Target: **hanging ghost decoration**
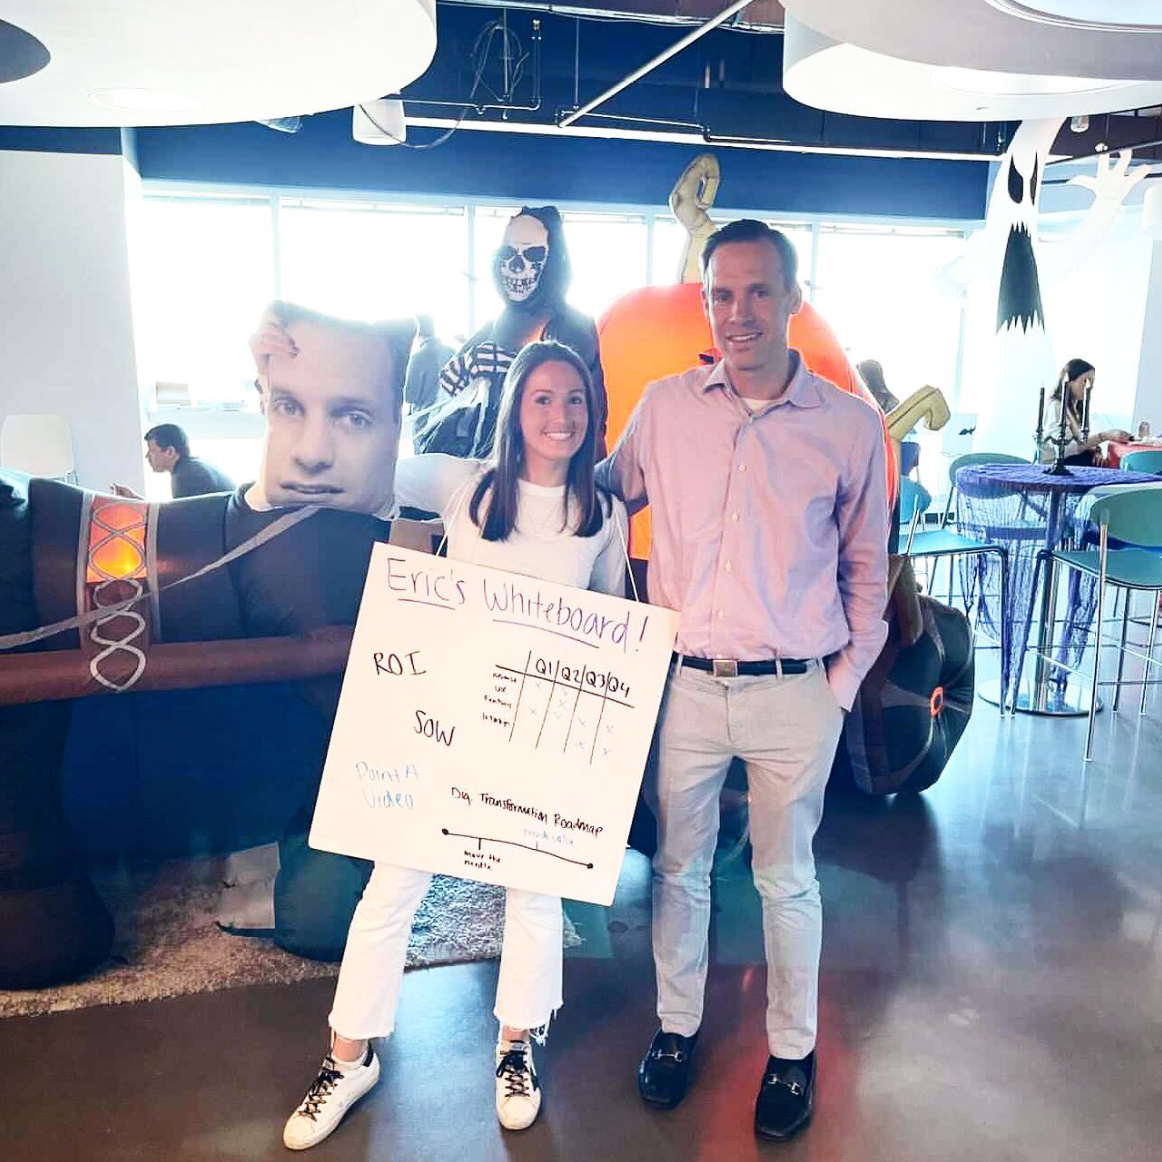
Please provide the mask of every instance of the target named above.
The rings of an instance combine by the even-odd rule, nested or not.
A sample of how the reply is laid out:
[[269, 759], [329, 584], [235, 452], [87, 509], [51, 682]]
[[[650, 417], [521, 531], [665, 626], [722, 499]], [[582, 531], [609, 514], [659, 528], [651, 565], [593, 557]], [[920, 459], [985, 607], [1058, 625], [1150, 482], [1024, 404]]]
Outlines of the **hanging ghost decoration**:
[[974, 448], [1028, 455], [1040, 389], [1051, 390], [1054, 379], [1053, 347], [1047, 332], [1043, 299], [1037, 221], [1046, 157], [1061, 124], [1057, 119], [1022, 123], [1000, 165], [991, 192], [981, 246], [983, 266], [996, 288], [991, 340], [987, 345], [988, 359], [981, 358], [974, 404], [979, 415]]
[[1046, 250], [1039, 242], [1038, 218], [1047, 160], [1064, 120], [1055, 119], [1022, 122], [998, 167], [990, 196], [984, 230], [972, 240], [970, 254], [951, 273], [954, 280], [963, 284], [982, 276], [995, 291], [995, 309], [988, 310], [989, 338], [979, 333], [968, 353], [967, 389], [962, 404], [980, 414], [973, 443], [976, 449], [1030, 455], [1041, 388], [1049, 397], [1056, 383], [1058, 361], [1055, 357], [1052, 320], [1045, 315], [1044, 288], [1081, 262], [1106, 235], [1130, 189], [1146, 174], [1146, 166], [1129, 172], [1130, 153], [1123, 151], [1116, 162], [1100, 158], [1095, 176], [1076, 176], [1068, 183], [1092, 191], [1095, 198], [1084, 219]]
[[1011, 150], [1004, 165], [1004, 178], [998, 182], [1008, 200], [1011, 215], [1002, 264], [997, 302], [996, 329], [998, 333], [1009, 327], [1019, 327], [1026, 333], [1034, 324], [1044, 329], [1045, 322], [1037, 260], [1033, 242], [1036, 231], [1036, 217], [1042, 159], [1036, 151], [1031, 156], [1031, 167], [1027, 173], [1022, 171], [1021, 162], [1028, 161], [1026, 157], [1018, 158]]

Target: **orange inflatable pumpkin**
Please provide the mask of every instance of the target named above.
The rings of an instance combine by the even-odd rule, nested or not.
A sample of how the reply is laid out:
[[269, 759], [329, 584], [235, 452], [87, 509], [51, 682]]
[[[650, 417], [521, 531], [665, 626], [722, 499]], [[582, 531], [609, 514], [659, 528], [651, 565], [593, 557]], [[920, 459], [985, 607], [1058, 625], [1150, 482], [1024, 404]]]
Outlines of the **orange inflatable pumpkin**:
[[[711, 332], [702, 307], [700, 284], [691, 282], [667, 286], [645, 287], [628, 293], [613, 304], [597, 324], [609, 407], [607, 444], [611, 448], [616, 444], [648, 383], [699, 365], [701, 354], [712, 350]], [[872, 396], [850, 364], [828, 323], [807, 302], [789, 323], [789, 345], [799, 351], [810, 370], [848, 392], [862, 396], [879, 409]], [[634, 557], [648, 558], [650, 539], [649, 508], [634, 518], [632, 544]], [[884, 422], [884, 438], [887, 454], [889, 498], [893, 504], [898, 486], [898, 469]]]

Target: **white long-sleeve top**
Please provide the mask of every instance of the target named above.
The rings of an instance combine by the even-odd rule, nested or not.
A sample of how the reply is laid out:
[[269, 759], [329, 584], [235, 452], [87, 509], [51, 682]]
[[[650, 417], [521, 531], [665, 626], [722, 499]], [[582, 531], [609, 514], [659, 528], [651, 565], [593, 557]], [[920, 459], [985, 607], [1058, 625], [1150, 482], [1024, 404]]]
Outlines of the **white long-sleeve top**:
[[[612, 497], [612, 514], [592, 537], [576, 536], [577, 513], [571, 512], [565, 521], [566, 486], [546, 487], [520, 480], [517, 524], [505, 541], [485, 541], [470, 515], [471, 498], [487, 463], [440, 454], [427, 454], [400, 460], [395, 468], [395, 503], [441, 514], [447, 533], [449, 557], [576, 587], [622, 596], [624, 592], [626, 530], [628, 526], [625, 505]], [[481, 507], [481, 520], [486, 509], [486, 501]]]

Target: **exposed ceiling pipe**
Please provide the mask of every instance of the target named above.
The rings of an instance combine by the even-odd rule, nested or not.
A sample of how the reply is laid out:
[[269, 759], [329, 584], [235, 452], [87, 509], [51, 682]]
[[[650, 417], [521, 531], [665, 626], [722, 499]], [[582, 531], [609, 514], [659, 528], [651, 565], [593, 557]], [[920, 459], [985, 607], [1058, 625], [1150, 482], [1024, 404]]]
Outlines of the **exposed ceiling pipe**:
[[671, 58], [718, 26], [730, 19], [750, 4], [752, 0], [735, 0], [728, 7], [687, 34], [670, 47], [647, 62], [618, 82], [578, 109], [558, 119], [558, 127], [566, 128]]
[[[443, 0], [443, 2], [471, 6], [504, 7], [550, 13], [560, 16], [632, 21], [659, 24], [698, 24], [715, 15], [723, 6], [725, 0], [565, 0], [564, 4], [550, 0]], [[739, 26], [752, 31], [781, 33], [785, 19], [784, 7], [775, 0], [752, 0], [751, 6]]]

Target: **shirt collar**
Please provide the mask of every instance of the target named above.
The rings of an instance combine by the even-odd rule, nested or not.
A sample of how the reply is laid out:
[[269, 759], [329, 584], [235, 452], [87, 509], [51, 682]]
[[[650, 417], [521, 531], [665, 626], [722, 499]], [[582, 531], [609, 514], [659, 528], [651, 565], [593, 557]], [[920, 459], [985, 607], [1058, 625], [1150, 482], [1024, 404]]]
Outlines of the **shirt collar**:
[[[794, 366], [793, 374], [785, 392], [768, 406], [787, 404], [802, 408], [814, 408], [820, 406], [823, 400], [814, 376], [807, 368], [800, 354], [794, 349], [789, 350]], [[724, 361], [720, 359], [711, 369], [702, 389], [704, 393], [713, 388], [719, 388], [729, 393], [739, 394], [731, 383]]]

